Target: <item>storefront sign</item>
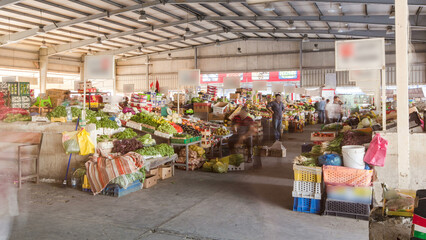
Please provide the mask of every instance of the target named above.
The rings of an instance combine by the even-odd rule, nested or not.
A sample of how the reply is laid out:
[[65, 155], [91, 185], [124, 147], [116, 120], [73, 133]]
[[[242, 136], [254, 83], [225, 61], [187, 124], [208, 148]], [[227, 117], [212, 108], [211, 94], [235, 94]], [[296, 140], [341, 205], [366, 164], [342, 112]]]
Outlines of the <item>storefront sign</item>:
[[300, 71], [279, 71], [281, 72], [275, 71], [277, 72], [262, 72], [234, 73], [230, 73], [208, 74], [202, 74], [200, 79], [200, 83], [203, 84], [219, 83], [224, 83], [224, 77], [238, 77], [242, 83], [250, 83], [254, 81], [280, 82], [300, 82]]
[[383, 38], [377, 38], [373, 39], [354, 40], [338, 41], [335, 42], [335, 71], [363, 70], [376, 69], [382, 69], [385, 65], [385, 46]]

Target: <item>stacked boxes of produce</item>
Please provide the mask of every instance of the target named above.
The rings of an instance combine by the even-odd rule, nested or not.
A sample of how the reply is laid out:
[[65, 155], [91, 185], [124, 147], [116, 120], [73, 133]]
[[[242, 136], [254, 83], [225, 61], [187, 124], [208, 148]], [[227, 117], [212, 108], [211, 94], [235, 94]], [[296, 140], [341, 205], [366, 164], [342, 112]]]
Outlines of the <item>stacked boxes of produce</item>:
[[322, 171], [321, 167], [296, 165], [295, 163], [293, 166], [295, 180], [293, 186], [293, 190], [292, 195], [294, 199], [293, 211], [296, 211], [308, 213], [320, 213], [321, 205], [321, 197], [322, 191], [321, 187], [322, 177]]
[[339, 166], [323, 165], [324, 180], [326, 188], [327, 197], [325, 207], [325, 214], [329, 215], [347, 217], [359, 219], [368, 220], [372, 201], [372, 179], [374, 171], [370, 170], [358, 169]]
[[30, 86], [29, 82], [9, 82], [8, 85], [8, 89], [11, 97], [11, 101], [10, 104], [11, 108], [19, 108], [28, 109], [31, 107], [30, 90]]
[[208, 85], [207, 88], [207, 94], [209, 95], [216, 96], [217, 92], [217, 87], [215, 86]]
[[56, 89], [49, 89], [45, 91], [48, 97], [49, 96], [51, 101], [52, 107], [55, 107], [61, 105], [66, 96], [69, 92], [68, 90]]
[[212, 139], [211, 130], [209, 129], [203, 129], [201, 132], [202, 135], [201, 140], [201, 147], [204, 148], [210, 148], [212, 143]]

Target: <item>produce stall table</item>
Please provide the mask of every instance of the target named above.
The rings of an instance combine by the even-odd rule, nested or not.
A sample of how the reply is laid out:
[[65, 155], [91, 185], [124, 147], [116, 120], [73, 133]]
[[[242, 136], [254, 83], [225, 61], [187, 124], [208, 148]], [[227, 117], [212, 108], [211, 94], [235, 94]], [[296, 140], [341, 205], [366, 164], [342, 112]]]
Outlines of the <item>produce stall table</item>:
[[[229, 143], [224, 144], [223, 141], [225, 139], [229, 139], [233, 134], [231, 133], [227, 135], [217, 135], [213, 137], [219, 139], [218, 147], [219, 149], [219, 157], [222, 158], [223, 152], [223, 146], [228, 144]], [[210, 154], [211, 158], [213, 158], [214, 150], [214, 146], [212, 143]]]
[[[188, 162], [189, 156], [188, 157], [189, 152], [188, 149], [190, 145], [194, 145], [198, 144], [201, 145], [201, 141], [194, 141], [196, 142], [191, 142], [186, 144], [176, 143], [171, 143], [171, 146], [174, 147], [185, 147], [186, 155], [186, 157], [185, 164], [177, 163], [174, 162], [173, 165], [174, 165], [173, 168], [174, 170], [174, 166], [185, 166], [187, 171], [189, 170], [189, 166]], [[176, 158], [175, 161], [177, 158], [176, 156]]]
[[163, 157], [157, 158], [147, 159], [144, 165], [146, 171], [148, 171], [151, 169], [156, 168], [167, 163], [171, 163], [172, 165], [172, 174], [174, 177], [174, 169], [175, 161], [176, 161], [178, 157], [177, 154], [175, 154], [169, 157]]

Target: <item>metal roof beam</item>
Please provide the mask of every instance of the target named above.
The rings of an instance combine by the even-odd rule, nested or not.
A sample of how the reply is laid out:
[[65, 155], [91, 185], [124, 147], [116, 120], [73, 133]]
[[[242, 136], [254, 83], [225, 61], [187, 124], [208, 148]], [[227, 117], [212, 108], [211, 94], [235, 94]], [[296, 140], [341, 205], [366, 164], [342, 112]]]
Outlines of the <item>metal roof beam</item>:
[[[331, 0], [291, 0], [291, 2], [320, 2], [331, 3], [329, 2], [338, 3], [336, 2], [343, 3], [359, 3], [364, 4], [362, 3], [373, 4], [395, 4], [395, 0], [335, 0], [337, 1]], [[417, 5], [426, 6], [426, 4], [424, 0], [408, 0], [408, 5]], [[251, 5], [254, 4], [262, 4], [266, 1], [262, 0], [247, 0], [247, 3]], [[274, 2], [278, 2], [283, 0], [277, 0]]]
[[[97, 19], [111, 16], [130, 11], [132, 11], [162, 4], [162, 1], [154, 1], [156, 2], [151, 2], [129, 6], [109, 11], [103, 11], [103, 9], [98, 9], [102, 13], [94, 14], [90, 15], [65, 21], [55, 23], [44, 26], [45, 32], [51, 31], [56, 29], [81, 23]], [[7, 35], [0, 36], [0, 43], [6, 44], [6, 40], [10, 40], [10, 42], [14, 42], [30, 37], [34, 36], [38, 34], [38, 28], [33, 28], [28, 30]], [[205, 2], [207, 3], [211, 2], [215, 3], [220, 2], [243, 2], [246, 0], [185, 0], [185, 3], [201, 3]], [[180, 3], [182, 0], [168, 0], [168, 3]], [[85, 2], [75, 0], [71, 0], [71, 2], [75, 2], [80, 4]], [[49, 5], [57, 5], [57, 4], [52, 3]], [[18, 2], [9, 0], [8, 2]], [[60, 5], [58, 5], [58, 8], [63, 7]], [[44, 2], [43, 0], [38, 2]], [[1, 1], [0, 4], [1, 7]]]
[[[206, 16], [203, 21], [213, 21], [228, 20], [232, 21], [243, 20], [248, 21], [257, 19], [259, 20], [280, 21], [287, 20], [304, 21], [349, 22], [354, 22], [354, 21], [374, 24], [393, 25], [394, 21], [387, 16], [368, 16], [370, 17], [362, 16], [256, 16], [258, 17], [250, 16], [230, 16], [210, 17]], [[103, 40], [108, 40], [144, 32], [148, 32], [153, 30], [176, 26], [187, 23], [192, 23], [200, 20], [196, 18], [192, 18], [187, 20], [183, 19], [179, 21], [171, 22], [151, 27], [145, 27], [117, 33], [111, 34], [104, 36], [98, 36]], [[48, 55], [51, 55], [88, 45], [96, 42], [98, 38], [89, 38], [91, 39], [86, 39], [76, 42], [53, 46], [48, 48]], [[281, 31], [275, 31], [282, 33], [298, 33], [298, 30], [286, 30], [285, 32]], [[249, 29], [247, 32], [257, 33], [258, 32], [265, 32], [260, 29], [257, 31], [253, 29]], [[421, 15], [418, 17], [426, 20], [426, 16]], [[342, 34], [345, 35], [351, 35], [352, 31]], [[410, 20], [414, 21], [416, 16], [411, 16]], [[271, 33], [274, 31], [266, 29], [267, 33]], [[426, 25], [426, 21], [418, 21], [422, 23]], [[333, 34], [328, 32], [322, 34]], [[303, 33], [307, 33], [306, 31], [302, 31]], [[233, 32], [230, 27], [230, 32]]]
[[0, 0], [0, 8], [2, 7], [6, 7], [6, 6], [15, 4], [20, 2], [24, 0]]

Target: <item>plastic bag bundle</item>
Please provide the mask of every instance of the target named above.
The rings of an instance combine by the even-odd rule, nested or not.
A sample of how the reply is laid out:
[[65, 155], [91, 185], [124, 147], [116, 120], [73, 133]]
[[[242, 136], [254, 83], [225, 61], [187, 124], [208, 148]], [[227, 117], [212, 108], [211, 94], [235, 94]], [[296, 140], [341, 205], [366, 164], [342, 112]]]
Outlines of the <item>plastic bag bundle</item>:
[[62, 135], [62, 141], [64, 149], [66, 154], [75, 153], [79, 153], [80, 151], [80, 149], [78, 139], [77, 137], [78, 131], [74, 131], [72, 132], [63, 132]]

